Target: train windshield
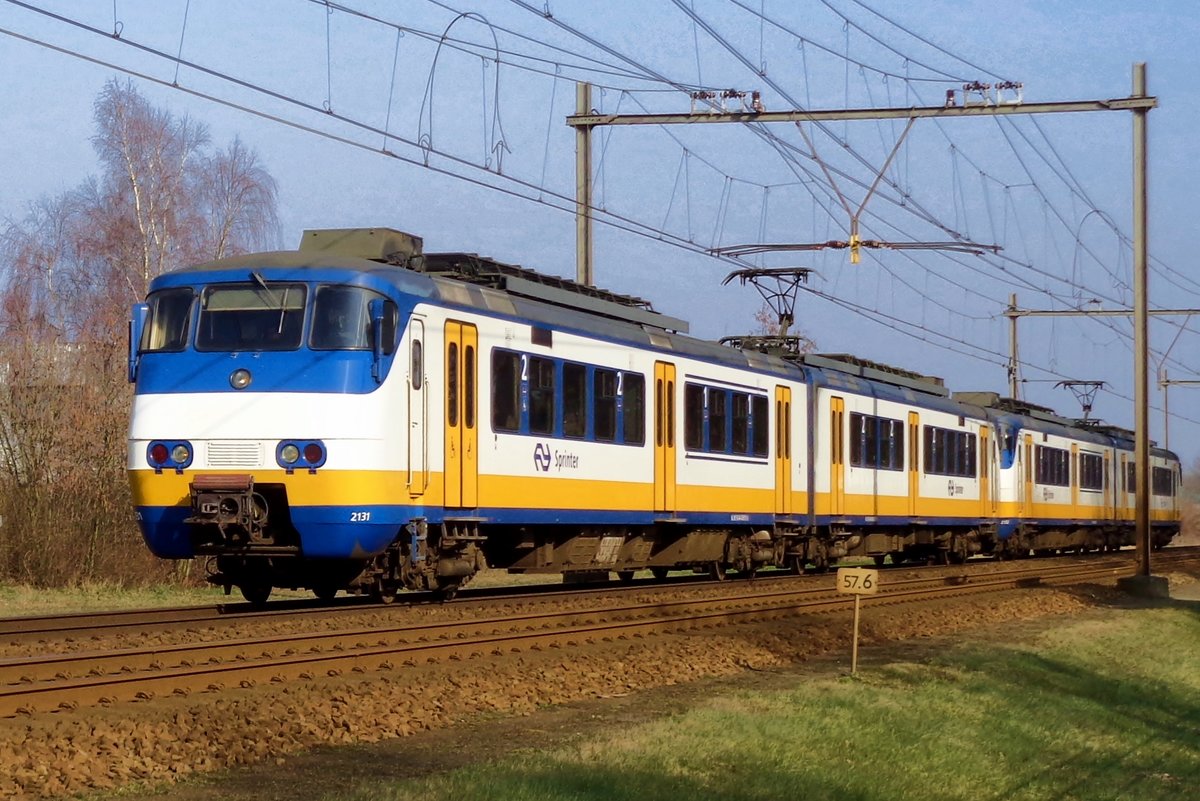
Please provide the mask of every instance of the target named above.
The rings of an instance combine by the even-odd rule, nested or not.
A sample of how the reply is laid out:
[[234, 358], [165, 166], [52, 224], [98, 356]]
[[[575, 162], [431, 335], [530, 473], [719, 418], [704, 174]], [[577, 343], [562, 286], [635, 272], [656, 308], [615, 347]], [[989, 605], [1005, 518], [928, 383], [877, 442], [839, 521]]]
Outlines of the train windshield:
[[293, 350], [299, 348], [302, 341], [306, 291], [305, 285], [297, 283], [267, 282], [256, 275], [254, 283], [217, 285], [206, 288], [202, 295], [196, 343], [196, 350], [225, 352]]
[[194, 295], [190, 287], [165, 290], [153, 293], [148, 298], [149, 316], [148, 323], [144, 329], [139, 346], [139, 352], [163, 352], [180, 351], [186, 348], [190, 315]]
[[320, 286], [316, 293], [310, 345], [313, 349], [323, 350], [338, 349], [370, 349], [372, 345], [369, 304], [372, 299], [383, 299], [382, 295], [359, 287], [343, 286]]

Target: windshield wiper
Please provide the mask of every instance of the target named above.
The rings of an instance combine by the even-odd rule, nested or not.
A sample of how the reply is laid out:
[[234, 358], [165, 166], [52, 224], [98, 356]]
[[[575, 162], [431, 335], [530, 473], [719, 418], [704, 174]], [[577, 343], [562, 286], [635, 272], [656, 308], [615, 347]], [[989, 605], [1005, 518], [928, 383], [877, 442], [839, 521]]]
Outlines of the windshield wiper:
[[270, 300], [274, 304], [278, 304], [278, 301], [273, 291], [268, 285], [265, 279], [256, 271], [251, 271], [250, 276], [256, 284], [262, 288], [267, 294]]
[[283, 329], [286, 312], [286, 303], [288, 288], [285, 286], [284, 296], [282, 301], [278, 300], [275, 294], [268, 285], [265, 279], [256, 271], [251, 271], [250, 275], [253, 281], [267, 293], [270, 302], [278, 306], [280, 310], [280, 316], [277, 331], [280, 335]]

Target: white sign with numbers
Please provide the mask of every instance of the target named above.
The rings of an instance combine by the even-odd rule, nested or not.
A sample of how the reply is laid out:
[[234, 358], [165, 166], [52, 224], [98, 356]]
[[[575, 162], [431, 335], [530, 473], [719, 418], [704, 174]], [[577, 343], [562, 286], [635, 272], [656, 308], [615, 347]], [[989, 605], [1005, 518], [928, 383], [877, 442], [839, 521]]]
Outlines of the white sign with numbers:
[[879, 585], [879, 570], [863, 568], [839, 568], [837, 572], [837, 592], [862, 595], [867, 594], [877, 594]]

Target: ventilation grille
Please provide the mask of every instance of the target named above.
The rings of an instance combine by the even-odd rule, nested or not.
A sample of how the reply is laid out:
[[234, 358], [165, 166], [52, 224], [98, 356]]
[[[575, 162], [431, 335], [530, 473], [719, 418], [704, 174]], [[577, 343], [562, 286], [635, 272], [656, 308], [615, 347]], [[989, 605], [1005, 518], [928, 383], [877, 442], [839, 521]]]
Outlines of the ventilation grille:
[[228, 442], [213, 441], [208, 444], [208, 468], [247, 468], [258, 467], [262, 465], [262, 444], [255, 442], [246, 442], [242, 441]]

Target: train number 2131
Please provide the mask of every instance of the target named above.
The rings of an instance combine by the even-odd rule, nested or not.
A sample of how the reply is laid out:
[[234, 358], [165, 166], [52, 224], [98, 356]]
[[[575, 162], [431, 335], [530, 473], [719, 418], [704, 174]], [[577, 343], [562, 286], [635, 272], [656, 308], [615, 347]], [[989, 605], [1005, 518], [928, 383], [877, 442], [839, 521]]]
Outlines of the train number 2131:
[[350, 522], [369, 522], [371, 518], [371, 511], [352, 511], [350, 514]]

